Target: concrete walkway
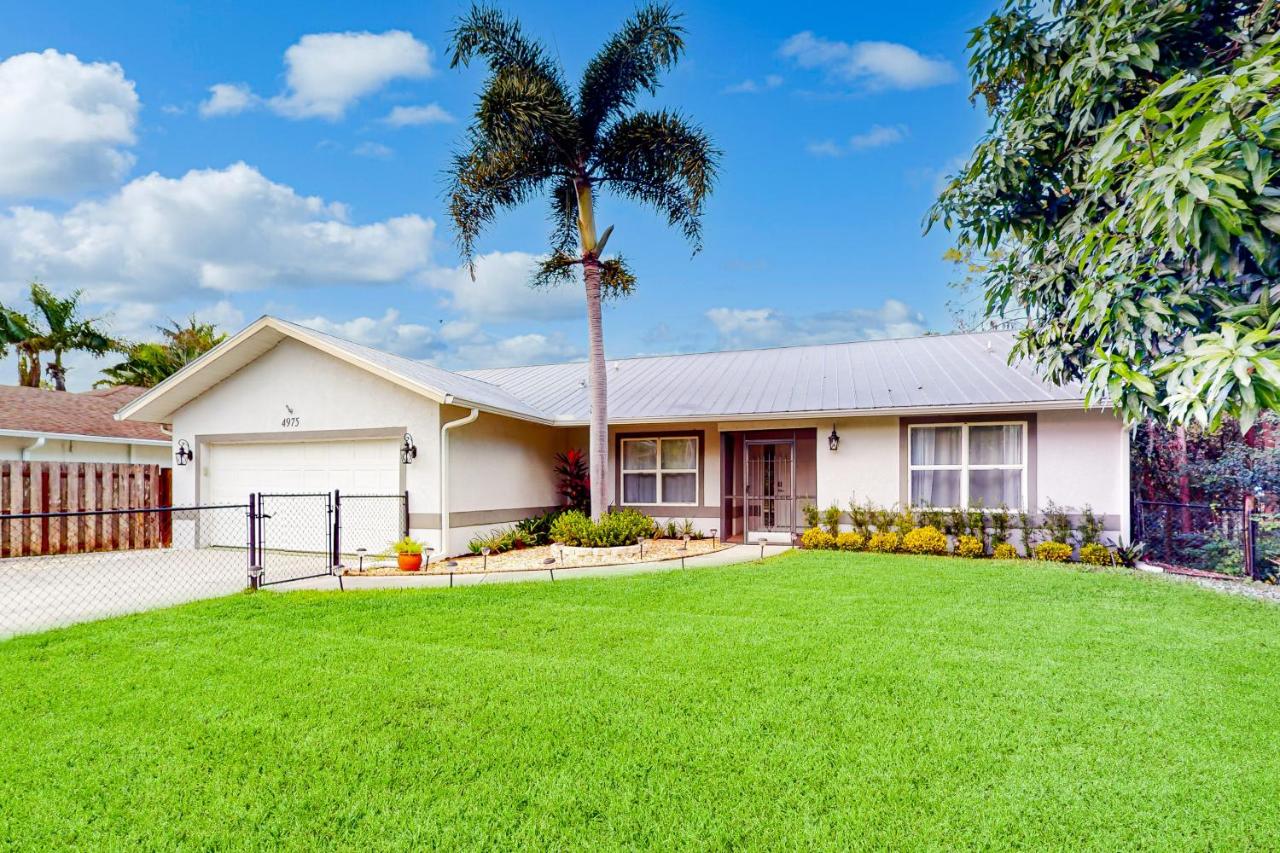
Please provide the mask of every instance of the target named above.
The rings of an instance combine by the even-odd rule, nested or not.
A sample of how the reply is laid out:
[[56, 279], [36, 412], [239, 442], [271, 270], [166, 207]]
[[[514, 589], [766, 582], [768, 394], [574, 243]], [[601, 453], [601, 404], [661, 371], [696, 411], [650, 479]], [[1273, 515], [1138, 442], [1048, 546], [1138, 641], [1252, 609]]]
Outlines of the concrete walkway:
[[[680, 559], [606, 566], [571, 567], [540, 570], [453, 574], [408, 574], [397, 576], [343, 576], [342, 587], [347, 590], [430, 588], [511, 582], [561, 580], [589, 577], [623, 576], [681, 569]], [[686, 558], [683, 568], [692, 569], [752, 562], [761, 559], [762, 547], [758, 545], [735, 545], [714, 553]], [[304, 589], [337, 590], [339, 586], [338, 577], [319, 577], [274, 585], [266, 588], [273, 591], [290, 591]], [[791, 549], [789, 545], [764, 545], [763, 556], [774, 556]]]

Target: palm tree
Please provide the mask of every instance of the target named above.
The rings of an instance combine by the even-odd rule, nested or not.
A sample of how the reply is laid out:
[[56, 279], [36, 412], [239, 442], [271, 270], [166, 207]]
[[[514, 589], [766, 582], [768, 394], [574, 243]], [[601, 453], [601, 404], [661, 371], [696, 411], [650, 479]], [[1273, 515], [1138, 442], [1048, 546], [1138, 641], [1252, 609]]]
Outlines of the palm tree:
[[453, 157], [450, 209], [462, 253], [472, 267], [478, 237], [499, 211], [515, 207], [545, 192], [551, 197], [551, 253], [534, 274], [533, 285], [549, 285], [573, 280], [575, 266], [582, 266], [587, 311], [589, 347], [591, 511], [597, 520], [607, 505], [607, 391], [601, 315], [602, 298], [630, 294], [636, 281], [620, 256], [602, 257], [612, 226], [597, 235], [594, 204], [598, 188], [653, 207], [684, 234], [696, 252], [701, 248], [701, 215], [712, 187], [720, 154], [703, 131], [672, 111], [635, 110], [636, 99], [644, 92], [657, 93], [660, 74], [674, 66], [685, 49], [680, 17], [665, 5], [645, 5], [634, 14], [587, 65], [576, 95], [567, 90], [562, 70], [541, 45], [525, 36], [518, 22], [491, 8], [475, 5], [453, 33], [451, 66], [467, 65], [477, 57], [486, 62], [491, 73], [483, 87], [467, 138], [467, 149]]
[[99, 356], [119, 348], [120, 344], [99, 327], [100, 319], [82, 317], [80, 300], [83, 292], [78, 290], [66, 297], [59, 297], [39, 282], [32, 282], [30, 290], [30, 300], [35, 310], [30, 315], [0, 306], [0, 339], [16, 348], [19, 356], [19, 384], [28, 387], [40, 387], [42, 355], [51, 352], [54, 360], [44, 368], [58, 390], [64, 392], [67, 369], [63, 362], [64, 355], [71, 351], [84, 351]]
[[159, 342], [146, 342], [130, 345], [125, 351], [126, 357], [124, 361], [103, 369], [104, 378], [95, 383], [95, 387], [111, 387], [125, 385], [152, 388], [224, 340], [227, 334], [218, 331], [215, 324], [198, 322], [193, 314], [183, 326], [171, 320], [169, 327], [156, 326], [163, 339]]

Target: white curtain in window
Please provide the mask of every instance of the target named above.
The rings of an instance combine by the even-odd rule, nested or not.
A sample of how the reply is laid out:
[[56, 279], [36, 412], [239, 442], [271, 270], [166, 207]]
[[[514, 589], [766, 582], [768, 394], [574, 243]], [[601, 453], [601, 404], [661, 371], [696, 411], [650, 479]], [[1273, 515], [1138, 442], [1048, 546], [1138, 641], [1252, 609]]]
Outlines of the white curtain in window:
[[664, 503], [696, 503], [697, 499], [696, 486], [696, 475], [692, 473], [664, 473], [663, 481], [662, 499]]
[[628, 473], [623, 475], [623, 488], [624, 494], [623, 499], [625, 503], [640, 504], [652, 504], [657, 503], [657, 475], [652, 473], [648, 474], [640, 474]]
[[1019, 509], [1022, 505], [1021, 489], [1022, 479], [1021, 469], [980, 469], [971, 471], [969, 477], [969, 500], [971, 505], [992, 508], [1003, 505]]
[[917, 506], [931, 506], [946, 507], [959, 506], [960, 500], [961, 470], [916, 470], [911, 472], [911, 492], [913, 504]]
[[623, 468], [627, 470], [657, 470], [658, 444], [656, 440], [629, 440], [623, 442]]
[[969, 427], [969, 465], [1020, 465], [1022, 461], [1022, 425], [1012, 424], [1008, 425], [973, 425]]
[[962, 428], [957, 426], [944, 427], [919, 427], [911, 430], [910, 460], [912, 465], [959, 465], [962, 461]]
[[697, 468], [696, 453], [696, 441], [692, 438], [680, 438], [662, 440], [661, 457], [661, 467], [666, 470], [678, 469], [691, 470]]

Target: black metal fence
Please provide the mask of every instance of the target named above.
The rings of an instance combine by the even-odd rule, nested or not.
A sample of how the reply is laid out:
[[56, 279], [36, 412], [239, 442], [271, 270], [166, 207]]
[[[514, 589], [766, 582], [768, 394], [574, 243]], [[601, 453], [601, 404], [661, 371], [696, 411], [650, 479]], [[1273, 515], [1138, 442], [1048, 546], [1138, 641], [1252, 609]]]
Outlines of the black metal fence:
[[1218, 505], [1139, 501], [1135, 503], [1134, 537], [1147, 545], [1146, 559], [1169, 566], [1237, 575], [1246, 574], [1246, 518], [1243, 506], [1227, 507]]
[[170, 534], [163, 546], [104, 551], [90, 548], [88, 536], [79, 539], [85, 546], [65, 549], [63, 553], [34, 556], [13, 556], [0, 559], [0, 638], [100, 618], [142, 611], [230, 593], [246, 588], [252, 553], [248, 547], [250, 516], [248, 504], [0, 515], [0, 528], [38, 521], [65, 529], [145, 528], [149, 525], [164, 527]]
[[1250, 525], [1249, 548], [1251, 556], [1250, 566], [1253, 578], [1263, 580], [1280, 580], [1280, 513], [1263, 513], [1255, 512], [1250, 514]]
[[[302, 494], [252, 494], [244, 504], [57, 512], [0, 514], [0, 638], [233, 593], [249, 587], [269, 586], [335, 574], [362, 549], [371, 554], [388, 553], [391, 543], [408, 533], [407, 495], [344, 495], [322, 492]], [[33, 555], [17, 538], [38, 535], [57, 540], [61, 553]], [[103, 550], [104, 542], [118, 543], [115, 550]]]

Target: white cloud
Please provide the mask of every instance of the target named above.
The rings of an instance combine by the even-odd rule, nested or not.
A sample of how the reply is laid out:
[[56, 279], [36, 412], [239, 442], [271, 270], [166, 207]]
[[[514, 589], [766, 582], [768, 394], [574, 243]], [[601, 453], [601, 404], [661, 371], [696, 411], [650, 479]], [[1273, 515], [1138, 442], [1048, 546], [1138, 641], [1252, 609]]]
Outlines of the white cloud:
[[529, 333], [504, 338], [494, 339], [485, 338], [456, 346], [449, 356], [449, 361], [460, 369], [476, 369], [488, 367], [503, 367], [560, 362], [574, 360], [582, 357], [583, 347], [566, 341], [561, 335], [546, 335], [539, 333]]
[[388, 124], [395, 127], [416, 126], [434, 124], [451, 123], [455, 121], [454, 117], [436, 103], [426, 105], [412, 106], [395, 106], [384, 120]]
[[211, 96], [201, 107], [202, 114], [208, 116], [232, 114], [262, 103], [278, 114], [295, 119], [311, 118], [340, 119], [351, 105], [397, 79], [428, 77], [432, 72], [432, 53], [429, 47], [406, 31], [392, 30], [384, 33], [354, 32], [307, 34], [285, 51], [285, 91], [274, 97], [262, 99], [241, 84], [218, 83], [210, 88]]
[[888, 299], [877, 309], [855, 309], [796, 316], [771, 308], [745, 309], [718, 307], [706, 311], [706, 316], [715, 329], [722, 347], [768, 346], [906, 337], [918, 335], [926, 331], [924, 315], [897, 299]]
[[761, 82], [753, 79], [747, 79], [727, 87], [722, 91], [726, 94], [757, 94], [780, 87], [784, 81], [780, 75], [772, 74], [765, 76]]
[[361, 225], [351, 223], [346, 206], [299, 194], [288, 186], [271, 182], [255, 169], [240, 162], [224, 169], [191, 170], [178, 179], [153, 174], [131, 181], [106, 200], [80, 202], [62, 214], [16, 206], [0, 215], [0, 282], [22, 282], [34, 276], [70, 287], [91, 287], [95, 301], [171, 299], [196, 289], [227, 293], [279, 286], [398, 282], [419, 276], [429, 265], [434, 223], [414, 214]]
[[895, 144], [905, 139], [909, 130], [903, 125], [873, 125], [867, 131], [851, 136], [843, 147], [830, 139], [808, 145], [807, 150], [815, 156], [840, 157], [846, 154]]
[[476, 276], [474, 281], [465, 265], [457, 268], [432, 270], [423, 275], [429, 287], [445, 292], [448, 307], [467, 318], [487, 322], [531, 320], [553, 320], [582, 317], [585, 311], [582, 290], [569, 284], [546, 289], [534, 289], [528, 283], [538, 258], [532, 254], [515, 251], [490, 253], [476, 258]]
[[83, 63], [75, 56], [51, 50], [12, 56], [0, 63], [0, 175], [0, 195], [15, 197], [42, 197], [63, 196], [120, 182], [132, 166], [135, 158], [127, 149], [137, 142], [134, 131], [140, 104], [133, 82], [125, 78], [122, 67], [115, 63]]
[[298, 324], [343, 338], [363, 345], [398, 354], [413, 357], [433, 352], [439, 347], [436, 338], [429, 326], [423, 324], [403, 321], [398, 309], [388, 308], [380, 318], [362, 316], [344, 321], [333, 321], [321, 315], [294, 319]]
[[944, 59], [926, 56], [905, 45], [882, 41], [843, 42], [824, 39], [807, 30], [790, 37], [781, 46], [779, 54], [792, 60], [801, 68], [822, 69], [832, 77], [847, 82], [859, 83], [873, 89], [919, 89], [951, 82], [957, 77], [954, 67]]
[[219, 83], [209, 87], [210, 96], [198, 106], [201, 117], [209, 117], [237, 114], [259, 104], [261, 100], [244, 84]]
[[381, 143], [370, 141], [366, 141], [361, 143], [354, 148], [352, 153], [358, 156], [377, 159], [388, 159], [394, 155], [393, 149]]

